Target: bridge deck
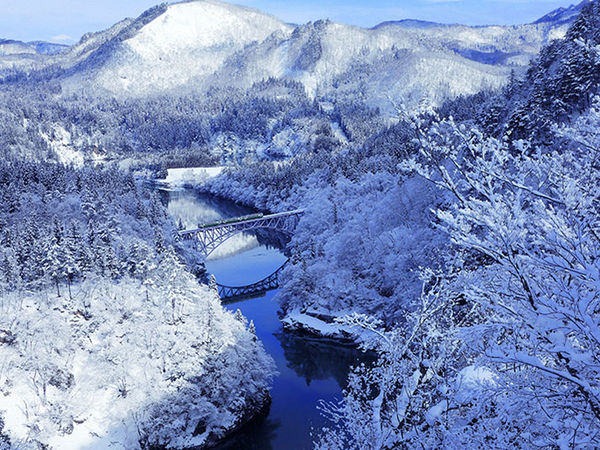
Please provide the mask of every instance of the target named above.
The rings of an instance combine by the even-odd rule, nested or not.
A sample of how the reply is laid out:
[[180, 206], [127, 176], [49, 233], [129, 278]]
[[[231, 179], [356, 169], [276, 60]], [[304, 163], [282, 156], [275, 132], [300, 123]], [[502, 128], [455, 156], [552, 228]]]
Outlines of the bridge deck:
[[235, 234], [263, 228], [276, 230], [286, 234], [291, 235], [304, 212], [300, 210], [290, 211], [266, 215], [258, 214], [236, 218], [226, 219], [220, 222], [207, 224], [195, 229], [179, 231], [179, 235], [185, 240], [196, 240], [198, 251], [207, 257], [220, 245]]
[[199, 232], [203, 232], [221, 228], [227, 226], [242, 224], [249, 224], [256, 222], [297, 215], [301, 215], [305, 212], [302, 210], [294, 210], [285, 212], [266, 215], [263, 215], [259, 217], [248, 218], [245, 216], [227, 219], [222, 223], [201, 225], [199, 228], [180, 231], [180, 234], [189, 234]]

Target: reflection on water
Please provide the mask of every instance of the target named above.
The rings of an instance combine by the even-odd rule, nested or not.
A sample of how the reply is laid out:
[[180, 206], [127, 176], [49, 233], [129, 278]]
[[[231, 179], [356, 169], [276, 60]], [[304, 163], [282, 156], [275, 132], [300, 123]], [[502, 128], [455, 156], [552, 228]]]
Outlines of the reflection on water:
[[[316, 408], [320, 399], [330, 402], [340, 400], [351, 367], [367, 360], [358, 350], [337, 345], [327, 341], [293, 334], [283, 330], [278, 317], [278, 306], [274, 299], [277, 290], [268, 292], [263, 296], [224, 305], [233, 312], [238, 309], [255, 324], [257, 335], [267, 351], [275, 360], [280, 375], [275, 379], [272, 390], [272, 404], [265, 416], [253, 422], [220, 448], [224, 449], [291, 450], [312, 448], [311, 432], [318, 430], [327, 423]], [[256, 241], [257, 245], [250, 248], [241, 246], [235, 241], [229, 240], [223, 245], [227, 250], [221, 253], [228, 256], [206, 261], [207, 268], [221, 284], [235, 286], [252, 284], [268, 276], [279, 268], [287, 259], [281, 250], [287, 240], [282, 236], [267, 232], [250, 234]], [[197, 194], [191, 190], [161, 193], [172, 215], [188, 228], [214, 220], [239, 216], [251, 213], [249, 209], [215, 197]]]
[[239, 233], [241, 234], [234, 235], [217, 248], [209, 255], [208, 260], [213, 260], [231, 257], [243, 252], [252, 250], [260, 246], [260, 244], [255, 236], [247, 233]]
[[[200, 225], [217, 221], [226, 218], [239, 217], [257, 212], [253, 209], [208, 194], [195, 192], [191, 189], [166, 190], [160, 189], [158, 192], [170, 215], [174, 218], [178, 225], [186, 229], [194, 229]], [[278, 233], [270, 230], [256, 230], [251, 232], [245, 232], [233, 236], [220, 246], [209, 256], [209, 260], [226, 258], [242, 252], [256, 248], [262, 245], [268, 248], [283, 249], [287, 244], [289, 237], [282, 233]]]
[[274, 333], [282, 348], [289, 367], [299, 376], [305, 379], [307, 387], [315, 380], [325, 380], [331, 378], [335, 379], [340, 388], [345, 388], [351, 367], [355, 366], [357, 362], [364, 362], [369, 359], [368, 355], [358, 354], [355, 348], [342, 346], [336, 343], [310, 336], [301, 336], [286, 332]]
[[232, 202], [224, 201], [208, 194], [199, 193], [190, 189], [183, 189], [179, 190], [159, 190], [159, 193], [169, 212], [176, 220], [177, 223], [182, 223], [186, 229], [196, 228], [200, 224], [211, 222], [226, 218], [243, 216], [254, 212], [252, 209]]
[[252, 449], [262, 450], [271, 449], [312, 449], [311, 432], [316, 432], [327, 423], [318, 411], [317, 406], [320, 400], [335, 402], [340, 400], [350, 366], [357, 365], [364, 361], [364, 355], [355, 350], [316, 339], [296, 335], [283, 330], [277, 315], [278, 307], [273, 298], [277, 291], [271, 291], [261, 298], [252, 299], [226, 306], [234, 311], [239, 308], [246, 317], [254, 321], [258, 335], [266, 350], [274, 359], [280, 374], [274, 381], [272, 391], [272, 404], [268, 415], [265, 419], [240, 433], [235, 441], [221, 448]]

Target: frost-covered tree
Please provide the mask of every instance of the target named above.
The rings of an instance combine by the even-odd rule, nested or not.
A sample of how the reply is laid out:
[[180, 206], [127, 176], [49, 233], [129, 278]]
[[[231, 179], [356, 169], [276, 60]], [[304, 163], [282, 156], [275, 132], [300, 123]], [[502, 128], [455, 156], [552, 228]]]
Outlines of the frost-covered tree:
[[378, 352], [379, 357], [373, 366], [363, 366], [356, 368], [350, 377], [343, 401], [339, 404], [321, 404], [322, 411], [333, 422], [332, 426], [324, 429], [316, 442], [317, 448], [330, 450], [345, 449], [434, 448], [442, 446], [448, 430], [442, 426], [433, 426], [438, 421], [447, 426], [447, 418], [444, 414], [450, 407], [456, 409], [465, 402], [465, 394], [460, 399], [456, 394], [456, 389], [448, 382], [457, 376], [458, 362], [461, 358], [457, 326], [470, 316], [460, 309], [457, 300], [447, 288], [445, 280], [429, 271], [423, 271], [423, 294], [409, 306], [411, 312], [406, 314], [406, 321], [391, 331], [385, 331], [377, 320], [361, 314], [355, 314], [339, 319], [341, 323], [362, 329], [362, 348]]
[[0, 450], [10, 450], [11, 446], [9, 437], [5, 434], [3, 433], [4, 425], [4, 420], [2, 416], [0, 414]]
[[[82, 443], [104, 448], [118, 444], [124, 448], [168, 446], [178, 449], [215, 444], [227, 431], [240, 425], [243, 419], [262, 408], [269, 401], [269, 387], [275, 366], [248, 325], [221, 308], [215, 289], [201, 285], [180, 261], [174, 225], [161, 203], [149, 191], [137, 185], [129, 175], [109, 169], [76, 169], [55, 164], [3, 160], [0, 164], [0, 192], [11, 191], [17, 200], [0, 195], [0, 424], [0, 449], [10, 445], [19, 448], [57, 448]], [[66, 284], [69, 295], [61, 295]]]
[[373, 367], [359, 367], [352, 376], [341, 405], [324, 405], [324, 410], [334, 423], [318, 437], [317, 446], [324, 449], [359, 448], [527, 448], [537, 447], [592, 448], [600, 445], [600, 345], [600, 258], [599, 169], [596, 156], [600, 147], [600, 107], [597, 100], [591, 109], [572, 124], [555, 130], [570, 143], [551, 152], [536, 150], [523, 141], [511, 145], [446, 121], [424, 130], [420, 137], [421, 154], [405, 163], [404, 168], [419, 174], [452, 195], [437, 211], [438, 226], [450, 235], [454, 244], [453, 257], [446, 259], [446, 273], [424, 285], [423, 296], [407, 308], [406, 321], [391, 331], [381, 330], [371, 318], [356, 315], [345, 318], [343, 323], [362, 327], [376, 336], [364, 344], [381, 355]]
[[599, 238], [600, 216], [598, 209], [600, 174], [596, 159], [600, 118], [597, 104], [588, 114], [560, 132], [574, 140], [569, 147], [548, 152], [529, 147], [527, 142], [508, 144], [447, 123], [435, 128], [421, 141], [424, 163], [413, 159], [407, 166], [455, 195], [455, 202], [438, 211], [439, 219], [457, 247], [475, 256], [475, 263], [467, 264], [454, 283], [467, 302], [476, 305], [484, 322], [462, 329], [462, 339], [478, 357], [477, 366], [491, 368], [495, 372], [493, 388], [486, 390], [487, 400], [493, 407], [479, 419], [479, 425], [462, 429], [466, 436], [480, 443], [482, 429], [494, 430], [502, 439], [497, 442], [522, 446], [595, 446], [600, 442], [600, 345], [600, 293]]

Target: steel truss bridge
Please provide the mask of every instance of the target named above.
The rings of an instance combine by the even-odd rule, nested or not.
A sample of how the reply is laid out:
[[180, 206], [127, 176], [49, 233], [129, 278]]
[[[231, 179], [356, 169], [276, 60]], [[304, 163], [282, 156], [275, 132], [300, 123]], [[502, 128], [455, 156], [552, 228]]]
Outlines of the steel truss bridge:
[[211, 224], [203, 225], [196, 229], [190, 230], [184, 230], [179, 232], [180, 236], [185, 240], [196, 240], [198, 250], [202, 253], [205, 258], [209, 256], [213, 251], [228, 239], [237, 234], [260, 229], [271, 229], [288, 235], [292, 235], [304, 211], [300, 210], [291, 211], [267, 215], [257, 215], [234, 218]]

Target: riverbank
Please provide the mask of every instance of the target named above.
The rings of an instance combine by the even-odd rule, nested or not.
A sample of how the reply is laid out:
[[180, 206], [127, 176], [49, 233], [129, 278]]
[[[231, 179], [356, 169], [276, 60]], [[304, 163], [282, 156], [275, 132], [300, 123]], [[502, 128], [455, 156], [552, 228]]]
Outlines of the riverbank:
[[[286, 330], [279, 318], [279, 303], [275, 300], [278, 290], [261, 293], [257, 297], [223, 305], [237, 315], [238, 308], [242, 316], [252, 323], [258, 339], [275, 362], [279, 375], [275, 377], [271, 390], [272, 403], [268, 410], [257, 412], [260, 416], [251, 419], [217, 447], [219, 449], [248, 448], [263, 450], [297, 450], [312, 449], [315, 434], [329, 422], [320, 414], [318, 407], [321, 401], [336, 402], [341, 400], [352, 367], [370, 359], [353, 346], [326, 338], [320, 338]], [[262, 236], [241, 234], [221, 245], [220, 251], [206, 262], [207, 271], [223, 284], [235, 286], [249, 285], [268, 276], [282, 265], [288, 259], [282, 250], [284, 244], [273, 246], [277, 239], [266, 239]], [[221, 198], [197, 192], [192, 189], [171, 190], [159, 192], [164, 203], [174, 219], [188, 225], [250, 214], [253, 210]], [[238, 245], [243, 242], [254, 242], [252, 246]]]
[[[258, 210], [257, 206], [211, 193], [209, 181], [215, 179], [222, 173], [223, 167], [217, 168], [195, 168], [169, 169], [169, 176], [163, 180], [154, 180], [154, 184], [157, 188], [172, 190], [168, 206], [170, 214], [174, 216], [180, 224], [186, 228], [196, 228], [198, 224], [218, 220], [223, 217], [235, 217], [253, 213]], [[334, 315], [329, 311], [304, 308], [302, 309], [284, 309], [280, 317], [283, 326], [286, 330], [316, 337], [335, 340], [344, 345], [351, 344], [357, 347], [364, 335], [364, 330], [342, 324], [335, 320], [340, 319], [350, 313], [338, 312]], [[239, 235], [234, 237], [228, 244], [217, 249], [212, 257], [218, 259], [233, 255], [237, 252], [251, 249], [256, 247], [260, 244], [254, 236]], [[198, 209], [194, 207], [195, 203], [201, 196], [206, 206]], [[215, 208], [217, 202], [228, 207]], [[267, 210], [259, 210], [266, 214]]]
[[339, 342], [340, 344], [357, 346], [363, 338], [365, 331], [339, 322], [346, 314], [333, 315], [325, 312], [313, 311], [300, 311], [296, 310], [282, 313], [280, 319], [285, 329], [289, 331], [332, 340]]
[[140, 444], [173, 448], [209, 447], [234, 432], [269, 402], [268, 394], [275, 370], [274, 364], [246, 322], [240, 320], [221, 306], [216, 295], [180, 269], [169, 267], [169, 271], [176, 274], [178, 295], [171, 303], [172, 281], [162, 273], [153, 278], [153, 287], [147, 290], [133, 280], [91, 280], [72, 287], [73, 298], [56, 296], [53, 290], [32, 294], [16, 293], [3, 296], [4, 312], [0, 322], [0, 329], [10, 330], [9, 339], [0, 340], [0, 356], [6, 364], [2, 374], [0, 413], [3, 417], [4, 429], [14, 447], [27, 447], [32, 442], [57, 448], [108, 448], [117, 444], [122, 448], [139, 448]]

